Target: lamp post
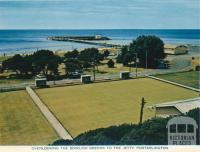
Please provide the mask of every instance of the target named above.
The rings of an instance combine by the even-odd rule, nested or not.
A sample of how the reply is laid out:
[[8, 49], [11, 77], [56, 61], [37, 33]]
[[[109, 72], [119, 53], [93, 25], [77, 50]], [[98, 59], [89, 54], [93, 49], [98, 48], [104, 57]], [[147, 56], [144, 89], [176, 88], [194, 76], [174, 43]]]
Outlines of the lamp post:
[[[137, 77], [137, 65], [138, 53], [133, 53], [135, 56], [135, 62], [136, 74], [136, 79]], [[129, 72], [131, 72], [131, 66], [129, 66]], [[130, 46], [128, 46], [128, 51], [130, 51]]]
[[147, 64], [148, 61], [147, 60], [148, 56], [147, 58], [148, 54], [147, 56], [147, 49], [145, 54], [146, 62], [146, 70], [148, 66], [148, 62]]
[[135, 62], [136, 74], [136, 79], [137, 77], [137, 64], [138, 54], [137, 53], [133, 53], [135, 54]]
[[96, 78], [95, 67], [95, 58], [93, 58], [93, 72], [94, 82]]

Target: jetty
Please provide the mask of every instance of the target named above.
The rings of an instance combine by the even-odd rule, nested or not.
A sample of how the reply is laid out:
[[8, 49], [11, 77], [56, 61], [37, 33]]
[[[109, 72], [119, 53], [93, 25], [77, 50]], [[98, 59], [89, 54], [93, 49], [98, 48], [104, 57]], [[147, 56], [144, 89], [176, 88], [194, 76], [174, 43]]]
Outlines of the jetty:
[[48, 40], [61, 41], [73, 42], [78, 43], [82, 43], [86, 44], [95, 45], [107, 47], [121, 47], [121, 45], [117, 44], [107, 43], [108, 40], [112, 40], [110, 38], [101, 36], [102, 35], [97, 35], [93, 36], [52, 36], [47, 38]]

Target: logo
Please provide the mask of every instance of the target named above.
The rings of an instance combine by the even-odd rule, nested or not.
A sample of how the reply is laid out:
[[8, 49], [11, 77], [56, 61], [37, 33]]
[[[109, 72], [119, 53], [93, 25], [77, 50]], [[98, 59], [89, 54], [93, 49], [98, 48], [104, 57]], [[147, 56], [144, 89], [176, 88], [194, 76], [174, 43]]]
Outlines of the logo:
[[193, 119], [189, 117], [185, 117], [181, 116], [179, 117], [175, 117], [169, 120], [166, 127], [167, 127], [168, 131], [168, 145], [196, 145], [196, 132], [198, 127], [196, 121]]

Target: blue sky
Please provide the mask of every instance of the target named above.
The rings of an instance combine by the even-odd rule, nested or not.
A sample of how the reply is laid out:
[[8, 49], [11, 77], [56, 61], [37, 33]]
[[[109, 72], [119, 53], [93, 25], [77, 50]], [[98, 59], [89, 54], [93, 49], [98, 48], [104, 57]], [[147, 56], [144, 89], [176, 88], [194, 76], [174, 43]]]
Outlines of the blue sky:
[[53, 0], [55, 1], [47, 0], [0, 0], [0, 29], [70, 29], [159, 29], [195, 29], [200, 28], [200, 0]]

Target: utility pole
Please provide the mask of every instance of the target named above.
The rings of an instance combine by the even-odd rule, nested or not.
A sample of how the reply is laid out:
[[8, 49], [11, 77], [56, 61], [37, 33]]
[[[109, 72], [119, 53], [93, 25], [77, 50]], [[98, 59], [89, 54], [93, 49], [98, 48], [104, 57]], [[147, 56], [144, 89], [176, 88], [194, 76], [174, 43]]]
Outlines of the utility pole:
[[143, 114], [143, 110], [146, 103], [144, 97], [142, 97], [141, 106], [140, 116], [140, 120], [139, 124], [142, 124]]
[[137, 53], [135, 53], [136, 57], [135, 61], [136, 73], [136, 79], [137, 77], [137, 60], [138, 56], [137, 58]]
[[147, 49], [146, 52], [146, 56], [145, 54], [146, 58], [146, 70], [148, 65], [147, 62]]
[[93, 59], [93, 72], [94, 82], [96, 78], [95, 69], [95, 59]]
[[[131, 74], [131, 61], [127, 64], [129, 64], [129, 71]], [[130, 45], [127, 46], [128, 52], [130, 52]]]
[[129, 67], [129, 71], [131, 74], [131, 61]]

